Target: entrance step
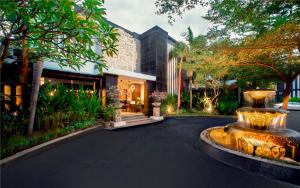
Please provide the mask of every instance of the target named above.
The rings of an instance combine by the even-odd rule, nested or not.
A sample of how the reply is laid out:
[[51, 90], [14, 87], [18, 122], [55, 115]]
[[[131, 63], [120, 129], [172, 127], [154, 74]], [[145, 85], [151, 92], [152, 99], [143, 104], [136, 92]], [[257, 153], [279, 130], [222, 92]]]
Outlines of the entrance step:
[[135, 116], [122, 116], [122, 120], [125, 121], [137, 120], [142, 119], [149, 118], [147, 116], [143, 115], [137, 115]]
[[126, 123], [126, 124], [121, 126], [115, 127], [106, 128], [109, 130], [112, 130], [122, 128], [137, 126], [142, 125], [150, 124], [162, 121], [163, 120], [153, 120], [153, 119], [148, 117], [143, 114], [138, 114], [134, 115], [130, 114], [132, 115], [122, 115], [122, 121], [125, 121]]

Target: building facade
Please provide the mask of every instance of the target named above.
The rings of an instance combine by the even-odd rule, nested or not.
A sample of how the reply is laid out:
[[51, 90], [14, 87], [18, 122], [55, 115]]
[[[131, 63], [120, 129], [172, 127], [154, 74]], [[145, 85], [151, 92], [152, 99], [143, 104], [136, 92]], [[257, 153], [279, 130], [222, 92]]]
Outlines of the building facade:
[[[120, 99], [123, 104], [124, 111], [136, 112], [141, 111], [148, 115], [151, 115], [151, 100], [148, 96], [155, 90], [167, 92], [172, 94], [176, 93], [177, 79], [176, 63], [175, 59], [171, 59], [169, 56], [170, 51], [173, 47], [176, 41], [164, 30], [160, 27], [156, 26], [141, 34], [137, 34], [111, 22], [109, 23], [117, 29], [119, 34], [118, 49], [118, 53], [112, 57], [108, 57], [104, 55], [105, 62], [108, 68], [103, 70], [104, 74], [101, 76], [93, 63], [88, 62], [77, 71], [69, 67], [61, 67], [56, 63], [49, 60], [44, 61], [41, 84], [50, 83], [61, 83], [70, 87], [75, 88], [82, 87], [87, 90], [97, 91], [102, 99], [102, 104], [106, 106], [106, 92], [112, 86], [117, 86], [120, 91]], [[12, 96], [20, 93], [19, 89], [16, 89], [18, 85], [12, 85], [9, 80], [12, 79], [9, 75], [4, 74], [1, 81], [3, 86], [1, 89], [4, 94], [8, 94]], [[101, 53], [101, 47], [95, 44], [94, 49], [96, 53]], [[8, 72], [12, 69], [10, 63], [6, 65]]]

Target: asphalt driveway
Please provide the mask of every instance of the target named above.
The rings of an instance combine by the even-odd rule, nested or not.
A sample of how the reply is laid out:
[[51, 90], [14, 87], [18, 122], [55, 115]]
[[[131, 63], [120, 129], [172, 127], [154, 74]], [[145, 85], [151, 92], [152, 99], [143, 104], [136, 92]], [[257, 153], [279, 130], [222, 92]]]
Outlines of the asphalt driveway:
[[[221, 187], [240, 188], [257, 188], [262, 187], [283, 188], [296, 187], [296, 186], [282, 182], [277, 181], [225, 165], [211, 158], [202, 151], [198, 140], [200, 132], [204, 129], [212, 126], [221, 125], [234, 121], [232, 118], [219, 118], [200, 117], [196, 118], [176, 118], [168, 119], [162, 123], [158, 124], [114, 131], [109, 131], [99, 128], [93, 131], [64, 141], [49, 147], [45, 150], [31, 154], [21, 159], [12, 162], [1, 168], [1, 188], [73, 188], [87, 188], [91, 187], [104, 188], [180, 188], [217, 188]], [[300, 114], [290, 116], [297, 119], [289, 119], [289, 127], [300, 130]]]

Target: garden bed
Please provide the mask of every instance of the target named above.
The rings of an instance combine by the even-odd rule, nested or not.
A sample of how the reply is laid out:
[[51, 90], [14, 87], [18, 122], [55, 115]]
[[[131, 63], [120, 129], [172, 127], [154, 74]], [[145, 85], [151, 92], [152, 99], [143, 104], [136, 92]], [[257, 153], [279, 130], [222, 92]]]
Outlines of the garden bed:
[[96, 120], [94, 119], [90, 119], [92, 120], [84, 120], [80, 122], [74, 122], [67, 126], [68, 127], [63, 127], [48, 131], [49, 132], [44, 132], [40, 131], [36, 132], [31, 136], [16, 136], [5, 138], [1, 138], [1, 159], [5, 158], [18, 152], [29, 148], [43, 143], [52, 140], [56, 138], [61, 137], [79, 130], [85, 129], [92, 126], [96, 124]]

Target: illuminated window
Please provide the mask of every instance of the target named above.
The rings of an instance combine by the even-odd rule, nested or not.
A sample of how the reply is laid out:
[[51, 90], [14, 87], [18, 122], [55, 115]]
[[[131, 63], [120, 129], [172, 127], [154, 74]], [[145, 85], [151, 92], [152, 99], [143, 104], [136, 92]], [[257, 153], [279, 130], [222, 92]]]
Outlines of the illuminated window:
[[16, 86], [16, 106], [20, 106], [22, 103], [22, 87], [20, 86]]
[[[8, 102], [12, 101], [11, 100], [11, 87], [8, 85], [4, 85], [4, 100]], [[10, 105], [6, 103], [5, 104], [5, 109], [10, 109]]]

